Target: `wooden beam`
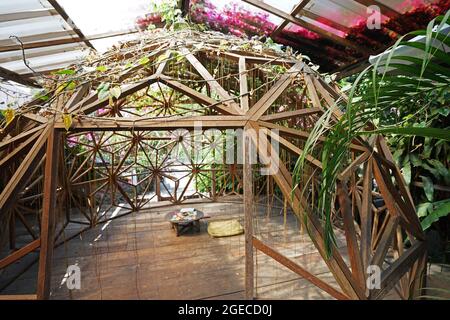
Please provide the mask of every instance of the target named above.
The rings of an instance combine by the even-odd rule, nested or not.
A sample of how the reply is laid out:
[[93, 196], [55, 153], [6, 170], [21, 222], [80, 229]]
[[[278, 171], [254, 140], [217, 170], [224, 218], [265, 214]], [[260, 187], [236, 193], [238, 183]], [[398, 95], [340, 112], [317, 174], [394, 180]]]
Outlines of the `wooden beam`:
[[49, 120], [45, 117], [35, 113], [29, 112], [27, 112], [21, 115], [21, 116], [25, 118], [33, 121], [39, 124], [46, 124], [48, 121]]
[[[137, 33], [140, 31], [139, 30], [135, 30], [124, 30], [120, 31], [103, 33], [85, 37], [86, 38], [68, 38], [53, 40], [38, 41], [34, 41], [29, 43], [24, 43], [24, 49], [33, 49], [66, 44], [77, 43], [88, 41], [98, 40], [108, 38], [126, 35]], [[14, 51], [21, 50], [21, 45], [11, 45], [9, 46], [0, 47], [0, 52], [9, 52]]]
[[44, 154], [43, 147], [47, 139], [49, 132], [49, 127], [47, 126], [19, 166], [10, 180], [6, 186], [3, 190], [0, 195], [0, 217], [8, 211], [22, 189], [30, 178], [30, 174], [32, 173], [39, 162], [43, 154]]
[[[275, 131], [271, 130], [270, 129], [269, 134], [270, 136], [277, 141], [286, 149], [292, 152], [298, 156], [300, 156], [303, 152], [304, 151], [293, 144], [277, 134], [276, 133]], [[322, 164], [319, 160], [308, 154], [305, 159], [315, 167], [315, 168], [322, 169]]]
[[273, 259], [297, 274], [329, 294], [333, 297], [339, 300], [349, 300], [349, 297], [334, 288], [314, 275], [309, 272], [300, 266], [292, 260], [288, 258], [269, 246], [265, 244], [257, 238], [253, 237], [253, 243], [254, 247]]
[[69, 99], [64, 107], [65, 107], [65, 109], [69, 110], [81, 101], [84, 97], [86, 95], [89, 93], [90, 85], [91, 84], [85, 83], [74, 93], [72, 95]]
[[308, 108], [291, 111], [282, 112], [268, 115], [264, 115], [259, 119], [263, 121], [274, 122], [289, 119], [316, 114], [322, 112], [322, 108], [318, 108], [314, 107], [312, 108]]
[[239, 74], [240, 92], [239, 90], [240, 96], [240, 104], [241, 108], [244, 113], [248, 111], [249, 109], [248, 85], [247, 81], [248, 81], [247, 75], [246, 62], [246, 58], [244, 57], [240, 57], [239, 60]]
[[348, 192], [347, 182], [343, 181], [339, 181], [337, 188], [337, 196], [339, 203], [339, 205], [343, 218], [347, 248], [349, 256], [351, 267], [352, 274], [361, 288], [365, 288], [365, 272], [363, 266], [362, 258], [360, 253], [354, 219], [351, 208], [351, 201]]
[[[69, 38], [76, 37], [76, 35], [73, 31], [69, 30], [62, 31], [57, 31], [44, 33], [40, 33], [24, 36], [18, 37], [24, 45], [31, 42], [42, 41], [49, 41], [57, 39], [65, 38]], [[12, 46], [18, 44], [14, 38], [7, 38], [9, 39], [0, 40], [0, 47], [5, 47]]]
[[[361, 237], [360, 242], [362, 258], [363, 262], [364, 270], [366, 270], [372, 258], [372, 245], [371, 247], [372, 239], [373, 215], [372, 207], [373, 205], [372, 199], [373, 181], [373, 160], [369, 159], [364, 167], [362, 201], [361, 208], [359, 212], [361, 223]], [[357, 192], [355, 189], [353, 192]]]
[[[408, 296], [409, 299], [416, 299], [422, 295], [422, 291], [426, 286], [426, 279], [427, 277], [426, 272], [426, 268], [428, 257], [427, 250], [425, 249], [422, 254], [420, 258], [415, 262], [412, 269], [409, 274], [409, 279]], [[405, 280], [405, 277], [401, 278]]]
[[[280, 134], [284, 134], [285, 136], [289, 136], [297, 138], [304, 140], [308, 139], [310, 134], [309, 132], [292, 128], [289, 128], [268, 122], [262, 121], [258, 121], [258, 124], [266, 128], [278, 130]], [[365, 152], [368, 151], [366, 147], [355, 144], [351, 144], [349, 148], [353, 151]], [[324, 142], [326, 138], [322, 137], [319, 137], [318, 140], [320, 142]]]
[[28, 79], [23, 78], [22, 76], [14, 72], [4, 68], [0, 66], [0, 78], [2, 78], [9, 81], [13, 81], [20, 84], [27, 86], [38, 88], [40, 88], [40, 86], [33, 81]]
[[[334, 99], [330, 93], [331, 88], [330, 87], [328, 91], [322, 84], [322, 82], [318, 81], [318, 77], [317, 76], [307, 75], [305, 78], [308, 84], [311, 79], [314, 90], [318, 90], [317, 91], [325, 101], [325, 108], [330, 109], [332, 108], [332, 112], [336, 119], [340, 119], [344, 114], [338, 107], [339, 103], [338, 101]], [[326, 84], [325, 85], [329, 87], [329, 86], [330, 85]], [[341, 104], [344, 101], [342, 100]]]
[[371, 291], [371, 296], [375, 299], [380, 299], [388, 293], [398, 282], [413, 266], [416, 261], [423, 255], [426, 250], [426, 243], [419, 241], [415, 243], [407, 250], [395, 261], [385, 270], [381, 273], [381, 284], [380, 289], [376, 289]]
[[[401, 196], [405, 199], [405, 202], [409, 209], [408, 212], [414, 212], [412, 215], [408, 215], [410, 220], [414, 220], [416, 225], [420, 225], [420, 222], [415, 210], [414, 200], [413, 199], [404, 177], [400, 170], [398, 166], [395, 166], [395, 169], [393, 169], [394, 175], [398, 182], [398, 185]], [[381, 152], [387, 160], [395, 164], [395, 161], [391, 152], [388, 146], [384, 137], [382, 136], [378, 136], [378, 144]], [[436, 186], [433, 187], [437, 190]], [[424, 233], [422, 237], [425, 237]]]
[[[129, 118], [125, 119], [120, 117], [99, 119], [93, 121], [87, 118], [81, 118], [78, 122], [75, 118], [70, 130], [74, 132], [89, 131], [126, 131], [133, 130], [137, 131], [150, 130], [169, 130], [178, 128], [193, 129], [200, 125], [203, 128], [243, 128], [247, 122], [248, 118], [244, 116], [229, 116], [222, 115], [218, 116], [199, 116], [164, 119], [155, 119], [145, 120]], [[62, 121], [55, 122], [55, 128], [61, 130], [65, 128]]]
[[211, 98], [206, 95], [199, 92], [167, 76], [162, 75], [159, 79], [160, 82], [184, 94], [192, 99], [201, 105], [210, 106], [217, 111], [226, 115], [235, 114], [230, 108], [223, 103], [221, 103]]
[[418, 239], [423, 241], [425, 238], [423, 231], [419, 222], [414, 208], [408, 208], [403, 200], [399, 195], [391, 180], [391, 175], [385, 172], [381, 164], [374, 160], [373, 165], [374, 169], [373, 173], [376, 181], [386, 205], [391, 215], [397, 216], [401, 217], [400, 223], [404, 228]]
[[[253, 173], [251, 160], [252, 144], [251, 137], [244, 130], [244, 146], [243, 150], [244, 154], [243, 159], [244, 159], [243, 174], [244, 205], [245, 233], [245, 296], [247, 300], [253, 300], [254, 296], [254, 270], [253, 247]], [[247, 130], [250, 127], [246, 127]]]
[[251, 120], [255, 121], [259, 119], [270, 107], [291, 83], [292, 80], [301, 72], [304, 67], [304, 62], [299, 61], [281, 76], [279, 80], [269, 89], [247, 113]]
[[181, 48], [180, 51], [197, 71], [206, 81], [211, 90], [215, 91], [224, 102], [223, 103], [229, 107], [231, 113], [238, 114], [243, 114], [238, 104], [234, 101], [234, 97], [231, 96], [215, 79], [197, 58], [186, 48]]
[[[79, 114], [83, 114], [87, 115], [98, 110], [99, 109], [109, 104], [109, 97], [101, 99], [96, 99], [95, 101], [91, 102], [88, 100], [90, 103], [86, 105], [84, 100], [80, 101], [69, 109], [69, 111], [73, 111]], [[121, 87], [121, 94], [120, 98], [124, 98], [131, 94], [132, 94], [148, 86], [153, 83], [157, 80], [157, 75], [153, 75], [148, 77], [141, 81], [135, 84], [129, 85], [125, 85]], [[88, 99], [96, 97], [89, 97]]]
[[[258, 134], [259, 140], [254, 142], [257, 147], [258, 153], [263, 163], [273, 163], [273, 161], [278, 164], [277, 172], [272, 176], [279, 187], [285, 198], [289, 200], [291, 207], [302, 223], [306, 220], [304, 215], [307, 215], [307, 223], [306, 227], [310, 234], [311, 239], [316, 247], [338, 283], [346, 295], [353, 299], [366, 299], [363, 289], [357, 284], [344, 260], [335, 247], [331, 247], [331, 256], [328, 255], [324, 243], [323, 228], [317, 216], [311, 213], [307, 201], [301, 194], [298, 188], [294, 189], [293, 183], [291, 175], [269, 142], [266, 136]], [[253, 127], [256, 132], [259, 132], [259, 126], [254, 121], [249, 123]], [[267, 151], [270, 147], [270, 154], [272, 158], [267, 155]]]
[[37, 300], [37, 295], [33, 294], [29, 294], [29, 295], [24, 294], [22, 295], [0, 295], [0, 300], [6, 301], [9, 300], [21, 300], [19, 301], [28, 300]]
[[45, 128], [46, 125], [44, 124], [40, 126], [39, 126], [21, 133], [7, 140], [0, 142], [0, 151], [7, 147], [8, 146], [12, 143], [16, 143], [20, 142], [24, 140], [29, 136], [34, 133]]
[[376, 248], [375, 247], [375, 252], [371, 260], [370, 264], [379, 266], [381, 268], [387, 253], [392, 243], [397, 230], [397, 228], [399, 221], [399, 217], [394, 215], [394, 216], [389, 215], [385, 218], [388, 219], [386, 226], [383, 232]]
[[11, 254], [0, 260], [0, 270], [7, 267], [8, 266], [17, 261], [26, 255], [40, 247], [40, 239], [37, 239], [19, 249], [15, 251]]
[[365, 152], [360, 155], [349, 165], [341, 172], [340, 177], [341, 180], [346, 180], [350, 178], [353, 173], [357, 170], [359, 166], [363, 163], [370, 157], [370, 153], [369, 152]]
[[42, 132], [42, 130], [36, 132], [32, 135], [25, 141], [23, 142], [19, 145], [10, 152], [0, 159], [0, 168], [6, 165], [7, 165], [13, 161], [16, 161], [20, 156], [34, 145], [33, 142], [39, 137]]
[[[48, 0], [48, 1], [54, 8], [58, 13], [66, 22], [78, 36], [81, 39], [86, 39], [86, 38], [80, 29], [76, 26], [74, 22], [63, 8], [56, 0]], [[84, 40], [87, 46], [95, 50], [96, 50], [94, 46], [91, 44], [89, 40]]]
[[53, 128], [51, 123], [51, 131], [47, 140], [45, 171], [44, 193], [43, 202], [41, 222], [41, 246], [39, 262], [37, 289], [37, 296], [39, 300], [45, 299], [46, 300], [50, 298], [51, 275], [51, 267], [53, 254], [55, 226], [56, 220], [56, 196], [57, 190], [58, 168], [59, 153], [61, 141], [61, 132]]
[[219, 55], [230, 59], [239, 62], [239, 58], [244, 58], [247, 64], [266, 64], [270, 63], [272, 65], [278, 65], [287, 66], [285, 65], [291, 66], [298, 62], [298, 60], [290, 59], [286, 59], [277, 57], [273, 57], [269, 55], [263, 57], [253, 56], [248, 52], [242, 52], [236, 53], [235, 51], [231, 52], [223, 51], [225, 52], [219, 52]]
[[10, 13], [0, 14], [0, 23], [8, 22], [31, 19], [44, 17], [48, 17], [53, 15], [57, 15], [57, 13], [55, 9], [38, 9], [36, 10], [24, 11], [18, 12], [14, 12]]
[[[294, 8], [291, 12], [290, 15], [294, 17], [305, 8], [306, 5], [312, 1], [310, 0], [301, 0]], [[277, 36], [289, 23], [289, 21], [285, 20], [272, 32], [271, 37], [273, 38]]]

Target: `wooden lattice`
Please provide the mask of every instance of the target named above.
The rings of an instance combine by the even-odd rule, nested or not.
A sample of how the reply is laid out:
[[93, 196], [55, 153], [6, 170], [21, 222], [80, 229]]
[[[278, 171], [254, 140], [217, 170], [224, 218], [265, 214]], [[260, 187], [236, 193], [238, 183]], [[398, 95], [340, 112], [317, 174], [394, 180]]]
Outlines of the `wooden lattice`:
[[[200, 33], [189, 30], [170, 33], [158, 30], [135, 41], [124, 44], [102, 56], [91, 56], [83, 63], [59, 74], [44, 78], [48, 91], [45, 98], [40, 97], [17, 110], [14, 117], [4, 124], [0, 136], [1, 171], [0, 218], [2, 244], [9, 242], [12, 252], [0, 260], [0, 270], [40, 247], [37, 298], [48, 298], [52, 249], [75, 210], [83, 216], [78, 222], [91, 227], [114, 217], [115, 208], [138, 211], [155, 199], [179, 203], [194, 197], [213, 200], [222, 195], [243, 193], [246, 211], [247, 269], [247, 297], [253, 298], [252, 252], [255, 247], [338, 299], [381, 299], [394, 287], [402, 298], [408, 298], [417, 293], [426, 258], [424, 236], [410, 194], [382, 136], [376, 136], [367, 141], [357, 139], [351, 144], [348, 165], [339, 176], [335, 220], [346, 234], [348, 262], [336, 248], [327, 256], [322, 223], [315, 213], [314, 197], [304, 198], [299, 188], [291, 195], [293, 189], [291, 172], [311, 129], [324, 110], [346, 101], [334, 85], [328, 83], [301, 57], [270, 48], [257, 41], [250, 41], [213, 33]], [[335, 288], [314, 276], [251, 234], [252, 178], [250, 163], [213, 163], [210, 157], [194, 155], [185, 148], [188, 140], [200, 137], [201, 149], [209, 149], [229, 129], [255, 130], [244, 143], [245, 159], [249, 160], [249, 145], [256, 146], [260, 162], [277, 160], [279, 166], [272, 176], [279, 191], [288, 199], [293, 210], [307, 225], [311, 238], [341, 288]], [[366, 270], [372, 264], [382, 269], [380, 289], [368, 290]], [[15, 248], [15, 221], [22, 222], [30, 234], [30, 242], [21, 248]], [[309, 155], [305, 174], [314, 174], [312, 185], [320, 185], [321, 161]], [[279, 154], [272, 147], [275, 141], [281, 146]], [[333, 116], [335, 121], [343, 115], [336, 109]], [[216, 129], [216, 135], [207, 134], [207, 129]], [[38, 231], [29, 221], [37, 221]], [[200, 122], [203, 129], [194, 131]], [[164, 183], [172, 186], [164, 191]]]

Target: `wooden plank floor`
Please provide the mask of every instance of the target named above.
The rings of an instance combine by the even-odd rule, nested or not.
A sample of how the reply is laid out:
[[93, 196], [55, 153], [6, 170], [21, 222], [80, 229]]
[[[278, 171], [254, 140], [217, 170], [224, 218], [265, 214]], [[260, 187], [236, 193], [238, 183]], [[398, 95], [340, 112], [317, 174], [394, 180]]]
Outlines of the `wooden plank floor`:
[[[52, 281], [52, 299], [244, 299], [244, 235], [225, 238], [212, 238], [208, 235], [206, 222], [202, 223], [200, 233], [193, 232], [177, 237], [164, 217], [166, 213], [177, 208], [172, 206], [144, 211], [119, 218], [90, 230], [56, 249], [54, 255]], [[264, 207], [260, 207], [255, 222], [255, 229], [257, 236], [316, 275], [332, 284], [336, 283], [306, 234], [301, 234], [296, 218], [289, 214], [285, 227], [278, 209], [273, 211], [270, 219], [266, 215]], [[260, 252], [256, 256], [256, 287], [257, 299], [330, 299], [330, 296]], [[208, 221], [236, 218], [243, 224], [243, 207], [238, 198], [235, 203], [218, 203], [196, 204], [195, 207], [213, 217]], [[64, 280], [67, 266], [77, 264], [81, 270], [81, 290], [68, 290]], [[343, 244], [343, 237], [339, 234], [338, 238]]]

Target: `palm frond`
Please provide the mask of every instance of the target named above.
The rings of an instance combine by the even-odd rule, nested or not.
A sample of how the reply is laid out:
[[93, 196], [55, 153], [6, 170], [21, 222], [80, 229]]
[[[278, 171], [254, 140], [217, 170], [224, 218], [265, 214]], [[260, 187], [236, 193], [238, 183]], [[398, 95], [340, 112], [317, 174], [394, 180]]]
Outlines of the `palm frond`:
[[[380, 55], [373, 65], [361, 72], [354, 82], [350, 92], [343, 117], [336, 122], [332, 121], [333, 109], [327, 110], [317, 122], [305, 144], [304, 151], [297, 161], [293, 174], [294, 186], [302, 185], [304, 190], [308, 189], [307, 184], [302, 174], [306, 164], [306, 157], [317, 151], [320, 137], [326, 133], [326, 140], [321, 144], [320, 155], [323, 167], [317, 205], [314, 209], [316, 213], [324, 222], [326, 248], [329, 253], [336, 242], [331, 221], [331, 213], [334, 202], [337, 178], [343, 167], [348, 164], [350, 143], [355, 139], [374, 134], [418, 135], [432, 138], [449, 140], [448, 130], [428, 128], [409, 127], [404, 119], [397, 119], [397, 114], [401, 114], [402, 108], [409, 108], [412, 103], [419, 101], [424, 101], [423, 105], [417, 110], [415, 116], [420, 116], [428, 111], [427, 96], [450, 89], [450, 58], [444, 46], [450, 43], [449, 35], [441, 32], [448, 24], [450, 15], [450, 11], [444, 16], [440, 16], [430, 22], [426, 30], [412, 32], [402, 37], [390, 48], [388, 53]], [[412, 56], [397, 53], [400, 47], [413, 48], [418, 55]], [[404, 41], [407, 36], [424, 36], [421, 40]], [[373, 123], [377, 123], [377, 128], [374, 129]]]

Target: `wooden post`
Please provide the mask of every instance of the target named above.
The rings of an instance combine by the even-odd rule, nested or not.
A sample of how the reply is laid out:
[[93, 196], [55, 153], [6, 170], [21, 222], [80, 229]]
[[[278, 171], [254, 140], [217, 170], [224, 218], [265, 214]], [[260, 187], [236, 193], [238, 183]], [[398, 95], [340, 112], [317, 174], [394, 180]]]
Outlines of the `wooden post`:
[[245, 229], [245, 298], [248, 300], [253, 300], [254, 296], [254, 270], [253, 247], [253, 180], [251, 158], [251, 139], [245, 130], [244, 135], [244, 166], [243, 170], [244, 190], [244, 207]]
[[240, 104], [242, 111], [247, 112], [249, 109], [248, 87], [247, 80], [246, 60], [245, 57], [240, 57], [239, 60], [239, 66], [240, 98]]
[[51, 269], [54, 241], [56, 205], [57, 180], [59, 147], [60, 141], [60, 132], [52, 128], [47, 141], [46, 153], [45, 174], [43, 206], [41, 225], [41, 234], [40, 241], [41, 245], [39, 263], [37, 290], [37, 299], [48, 299], [50, 296], [51, 274]]
[[211, 194], [213, 201], [217, 201], [217, 190], [216, 173], [216, 169], [214, 165], [213, 164], [212, 171], [212, 181]]
[[161, 192], [160, 183], [161, 185], [161, 180], [158, 171], [158, 173], [155, 178], [155, 192], [157, 197], [157, 201], [162, 201]]

